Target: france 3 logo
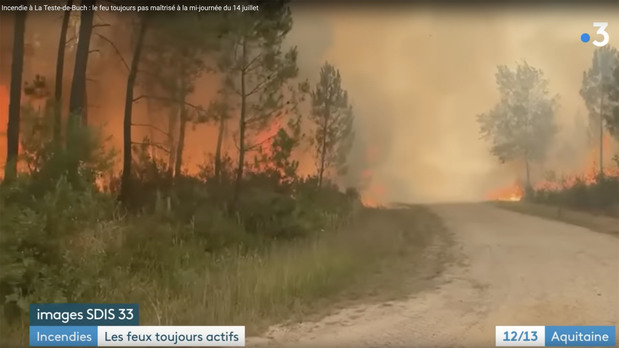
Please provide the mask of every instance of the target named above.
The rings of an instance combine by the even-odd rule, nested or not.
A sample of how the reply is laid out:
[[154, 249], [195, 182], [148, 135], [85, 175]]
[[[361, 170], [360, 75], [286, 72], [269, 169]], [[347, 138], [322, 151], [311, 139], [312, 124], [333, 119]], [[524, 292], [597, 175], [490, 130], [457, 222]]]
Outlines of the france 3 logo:
[[[592, 41], [592, 45], [599, 47], [603, 47], [608, 44], [610, 40], [610, 36], [608, 32], [607, 33], [608, 22], [593, 22], [593, 28], [597, 28], [596, 35], [600, 36], [601, 41], [596, 40]], [[591, 35], [587, 33], [583, 33], [581, 36], [581, 41], [584, 43], [588, 43], [591, 39]]]

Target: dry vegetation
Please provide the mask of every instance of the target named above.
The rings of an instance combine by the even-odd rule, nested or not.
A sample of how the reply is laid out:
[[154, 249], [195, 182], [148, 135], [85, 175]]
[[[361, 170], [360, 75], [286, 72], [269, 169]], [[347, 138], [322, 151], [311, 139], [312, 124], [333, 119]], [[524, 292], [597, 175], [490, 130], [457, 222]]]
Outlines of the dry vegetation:
[[594, 180], [587, 181], [579, 179], [562, 186], [557, 184], [551, 189], [542, 187], [530, 190], [522, 201], [508, 202], [495, 202], [499, 207], [518, 212], [557, 220], [585, 227], [595, 231], [619, 236], [619, 177], [609, 175], [604, 177], [598, 177]]

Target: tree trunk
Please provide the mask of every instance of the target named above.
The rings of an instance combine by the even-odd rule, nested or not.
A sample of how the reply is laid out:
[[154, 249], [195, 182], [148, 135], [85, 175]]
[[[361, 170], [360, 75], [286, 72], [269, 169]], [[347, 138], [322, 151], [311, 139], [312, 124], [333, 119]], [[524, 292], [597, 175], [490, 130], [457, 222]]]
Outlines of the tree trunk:
[[[241, 188], [244, 169], [245, 150], [246, 113], [247, 113], [246, 106], [246, 81], [245, 70], [242, 70], [240, 75], [241, 89], [240, 93], [241, 95], [241, 101], [239, 123], [239, 148], [238, 163], [234, 188], [233, 199], [233, 205], [235, 208], [238, 204]], [[245, 65], [247, 57], [246, 46], [246, 42], [243, 38], [242, 47], [242, 64]]]
[[[84, 86], [85, 86], [87, 65], [90, 46], [90, 41], [93, 25], [94, 12], [90, 10], [81, 11], [81, 19], [79, 31], [79, 40], [77, 45], [75, 62], [69, 106], [69, 116], [68, 129], [73, 130], [80, 126], [82, 119], [82, 113], [85, 107]], [[94, 5], [95, 0], [82, 0], [82, 4], [90, 7]]]
[[[151, 99], [146, 99], [146, 109], [148, 124], [152, 125], [156, 124], [156, 117], [154, 117], [155, 113], [158, 108], [154, 107], [154, 101]], [[150, 146], [148, 150], [150, 158], [154, 160], [160, 158], [155, 146]], [[154, 132], [154, 127], [148, 127], [148, 133], [149, 141], [156, 142], [156, 136]], [[143, 87], [145, 91], [144, 95], [155, 95], [148, 92], [148, 88]]]
[[525, 156], [525, 161], [526, 179], [526, 191], [528, 192], [531, 188], [530, 168], [530, 164], [528, 156]]
[[82, 115], [81, 123], [84, 127], [88, 126], [88, 101], [87, 86], [87, 82], [85, 79], [84, 84], [83, 90], [84, 96], [84, 102], [81, 115]]
[[174, 168], [176, 161], [176, 147], [175, 130], [177, 122], [179, 112], [177, 104], [170, 105], [170, 111], [168, 117], [168, 151], [169, 149], [168, 158], [168, 177], [173, 179], [174, 175]]
[[68, 10], [64, 13], [62, 22], [57, 55], [55, 80], [54, 111], [53, 135], [55, 143], [60, 143], [62, 122], [62, 94], [64, 70], [64, 60], [66, 48], [66, 38], [71, 11], [70, 9], [74, 0], [68, 0], [67, 4]]
[[222, 167], [221, 169], [222, 163], [221, 156], [222, 146], [225, 129], [225, 125], [226, 121], [225, 115], [221, 114], [219, 120], [218, 135], [217, 139], [215, 155], [214, 164], [214, 171], [215, 179], [217, 183], [221, 183], [221, 175]]
[[319, 171], [319, 179], [318, 186], [322, 188], [323, 178], [326, 163], [327, 145], [327, 141], [328, 125], [330, 114], [330, 105], [326, 105], [326, 112], [325, 119], [322, 131], [323, 138], [322, 140], [321, 155]]
[[176, 156], [174, 170], [174, 175], [175, 179], [180, 177], [181, 175], [182, 162], [184, 146], [185, 137], [187, 120], [187, 110], [184, 104], [185, 100], [184, 95], [181, 100], [183, 104], [180, 107], [180, 116], [179, 133], [178, 142], [176, 150]]
[[600, 116], [599, 143], [600, 141], [599, 146], [600, 146], [599, 150], [599, 154], [600, 178], [604, 178], [604, 166], [603, 159], [604, 161], [603, 155], [604, 151], [603, 146], [604, 140], [603, 142], [604, 130], [604, 116], [603, 109], [604, 103], [603, 105], [604, 95], [604, 88], [602, 84], [601, 90], [602, 92], [600, 98]]
[[17, 176], [17, 164], [19, 148], [20, 115], [21, 107], [21, 95], [23, 64], [26, 11], [18, 11], [15, 15], [13, 49], [11, 68], [11, 78], [7, 132], [7, 153], [4, 178], [7, 182], [13, 179]]
[[132, 143], [131, 145], [132, 121], [133, 91], [138, 71], [139, 64], [141, 56], [144, 39], [148, 24], [145, 18], [143, 19], [134, 49], [132, 61], [127, 80], [124, 115], [123, 126], [123, 168], [121, 182], [120, 197], [121, 201], [127, 202], [131, 188], [131, 184], [132, 176], [131, 172], [132, 158]]

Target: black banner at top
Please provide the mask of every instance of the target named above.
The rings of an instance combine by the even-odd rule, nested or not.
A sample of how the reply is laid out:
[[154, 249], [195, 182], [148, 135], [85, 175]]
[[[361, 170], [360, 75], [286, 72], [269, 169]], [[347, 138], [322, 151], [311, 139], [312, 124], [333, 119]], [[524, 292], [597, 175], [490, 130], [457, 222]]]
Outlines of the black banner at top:
[[[294, 7], [312, 7], [327, 8], [331, 7], [348, 8], [355, 8], [368, 7], [376, 9], [383, 9], [404, 8], [422, 6], [465, 9], [470, 8], [482, 9], [487, 8], [521, 8], [525, 7], [542, 8], [603, 8], [612, 11], [619, 11], [619, 0], [96, 0], [92, 10], [128, 13], [142, 11], [155, 11], [160, 13], [173, 12], [198, 12], [259, 11], [267, 7], [277, 6], [286, 3]], [[35, 7], [44, 8], [48, 6], [44, 12], [53, 12], [64, 11], [68, 0], [0, 0], [0, 13], [14, 12], [22, 9]], [[87, 6], [81, 5], [82, 0], [74, 0], [71, 10], [76, 11], [88, 10]]]
[[[96, 4], [103, 5], [115, 5], [123, 7], [132, 6], [176, 6], [180, 5], [209, 6], [241, 5], [272, 6], [276, 3], [280, 3], [285, 2], [293, 5], [300, 4], [305, 5], [328, 6], [332, 5], [363, 6], [369, 5], [374, 6], [391, 6], [417, 4], [430, 5], [473, 5], [496, 6], [519, 4], [536, 5], [614, 5], [619, 6], [619, 0], [96, 0]], [[8, 6], [31, 5], [47, 5], [62, 6], [66, 4], [67, 0], [0, 0], [0, 4]], [[72, 3], [79, 7], [81, 1], [77, 0]]]

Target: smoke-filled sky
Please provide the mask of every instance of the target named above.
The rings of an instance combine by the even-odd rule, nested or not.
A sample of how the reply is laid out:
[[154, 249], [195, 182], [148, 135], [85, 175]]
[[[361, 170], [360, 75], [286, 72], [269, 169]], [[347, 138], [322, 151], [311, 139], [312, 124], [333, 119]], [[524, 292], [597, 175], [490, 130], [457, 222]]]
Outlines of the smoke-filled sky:
[[[577, 116], [585, 120], [587, 113], [579, 93], [583, 72], [591, 63], [594, 45], [580, 42], [580, 34], [587, 32], [595, 39], [592, 21], [609, 21], [610, 44], [616, 46], [619, 41], [619, 11], [615, 8], [594, 8], [562, 6], [533, 7], [483, 6], [389, 6], [299, 6], [291, 39], [299, 44], [302, 68], [312, 70], [322, 60], [329, 60], [341, 69], [345, 86], [353, 96], [362, 140], [380, 148], [380, 161], [373, 170], [375, 180], [385, 188], [387, 200], [412, 201], [478, 199], [495, 186], [513, 182], [521, 173], [515, 171], [513, 166], [501, 166], [488, 154], [488, 145], [480, 140], [475, 116], [490, 109], [498, 99], [493, 75], [498, 64], [514, 65], [524, 60], [543, 70], [550, 81], [551, 91], [560, 95], [559, 121], [563, 129], [554, 152], [562, 169], [583, 168], [586, 155], [584, 131], [574, 132]], [[557, 157], [564, 153], [570, 154], [565, 158]]]
[[[560, 107], [557, 116], [562, 129], [553, 151], [553, 167], [562, 170], [584, 170], [590, 149], [585, 143], [585, 130], [575, 126], [586, 121], [587, 113], [579, 93], [583, 72], [591, 63], [594, 45], [580, 42], [580, 35], [585, 31], [597, 39], [592, 21], [609, 22], [610, 45], [619, 46], [619, 8], [555, 6], [434, 6], [385, 4], [349, 5], [309, 4], [305, 2], [293, 6], [294, 27], [288, 38], [288, 44], [298, 45], [301, 76], [315, 83], [321, 64], [327, 60], [341, 70], [344, 87], [349, 91], [356, 114], [356, 146], [351, 156], [353, 177], [359, 177], [371, 153], [372, 184], [367, 194], [383, 201], [433, 201], [482, 199], [488, 191], [510, 183], [523, 175], [517, 166], [501, 165], [489, 155], [489, 145], [479, 139], [476, 115], [492, 108], [498, 97], [494, 80], [496, 65], [513, 65], [524, 60], [545, 72], [552, 92], [560, 95]], [[101, 67], [89, 62], [89, 73], [99, 79], [102, 85], [89, 90], [89, 99], [96, 98], [93, 114], [114, 114], [113, 122], [105, 116], [113, 136], [119, 135], [126, 73], [112, 52]], [[203, 140], [214, 135], [214, 130], [199, 125], [195, 130], [189, 129], [186, 157], [191, 161], [201, 162], [204, 153], [213, 151]], [[41, 39], [53, 43], [38, 65], [55, 66], [48, 58], [53, 57], [58, 34], [51, 30], [50, 21], [59, 26], [59, 19], [45, 21]], [[192, 101], [206, 100], [215, 90], [210, 76], [198, 85]], [[130, 47], [127, 42], [119, 42], [121, 50]], [[5, 86], [9, 83], [4, 77], [0, 84]], [[137, 112], [146, 112], [142, 105]], [[111, 89], [108, 84], [118, 85]]]

